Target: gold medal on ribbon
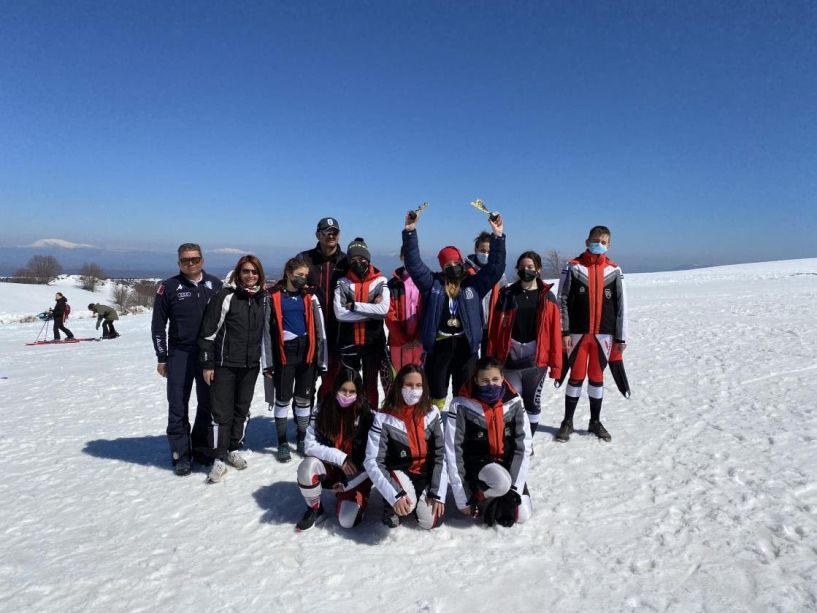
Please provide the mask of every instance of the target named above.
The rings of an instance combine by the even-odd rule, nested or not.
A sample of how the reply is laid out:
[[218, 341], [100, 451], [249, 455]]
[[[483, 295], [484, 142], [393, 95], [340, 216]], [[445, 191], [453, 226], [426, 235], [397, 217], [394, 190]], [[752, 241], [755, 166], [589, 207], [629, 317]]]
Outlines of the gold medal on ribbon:
[[447, 325], [452, 328], [456, 328], [460, 327], [460, 322], [458, 318], [454, 317], [447, 319]]

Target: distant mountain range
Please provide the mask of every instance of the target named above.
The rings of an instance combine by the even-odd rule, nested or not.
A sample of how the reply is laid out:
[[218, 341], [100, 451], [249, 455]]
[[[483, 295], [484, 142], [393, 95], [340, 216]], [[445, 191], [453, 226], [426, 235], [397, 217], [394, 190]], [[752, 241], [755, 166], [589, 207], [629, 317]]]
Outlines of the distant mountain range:
[[[100, 248], [89, 244], [75, 243], [57, 238], [45, 238], [24, 246], [0, 246], [0, 276], [8, 276], [24, 266], [33, 255], [52, 255], [58, 259], [66, 274], [77, 274], [84, 263], [95, 263], [101, 266], [108, 276], [118, 278], [161, 278], [173, 274], [177, 269], [175, 250], [148, 250]], [[703, 256], [681, 260], [670, 255], [656, 254], [644, 258], [620, 256], [613, 253], [613, 259], [620, 263], [626, 273], [684, 270], [727, 264], [746, 262], [738, 258], [727, 260]], [[205, 251], [205, 269], [221, 278], [233, 267], [239, 256], [248, 252], [234, 247], [222, 247]], [[271, 246], [252, 251], [264, 264], [268, 278], [280, 278], [286, 260], [296, 254], [290, 249]], [[373, 262], [388, 278], [400, 264], [397, 255], [372, 252]], [[511, 249], [507, 258], [507, 274], [509, 279], [515, 279], [514, 266], [518, 254]], [[436, 253], [423, 253], [424, 261], [434, 270], [437, 266]], [[312, 248], [315, 244], [307, 242], [302, 249]], [[578, 252], [564, 255], [574, 256], [578, 254]]]

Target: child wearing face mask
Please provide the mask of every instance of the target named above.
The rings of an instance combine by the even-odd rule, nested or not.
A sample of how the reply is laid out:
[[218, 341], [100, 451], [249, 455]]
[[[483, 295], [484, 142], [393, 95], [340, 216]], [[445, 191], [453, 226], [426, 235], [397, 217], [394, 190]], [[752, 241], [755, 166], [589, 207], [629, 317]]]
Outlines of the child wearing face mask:
[[426, 379], [422, 367], [411, 364], [399, 370], [381, 412], [376, 414], [369, 436], [364, 465], [372, 481], [384, 500], [384, 524], [391, 528], [399, 526], [403, 518], [415, 513], [419, 526], [427, 530], [438, 526], [443, 516], [448, 477], [445, 462], [444, 444], [441, 418], [430, 401]]
[[445, 450], [452, 493], [457, 506], [463, 514], [473, 517], [483, 515], [487, 525], [499, 524], [508, 527], [525, 521], [531, 516], [532, 508], [526, 483], [531, 445], [531, 436], [528, 418], [520, 398], [504, 377], [499, 361], [486, 356], [477, 362], [474, 375], [459, 395], [453, 399], [448, 409], [445, 433]]
[[420, 292], [423, 308], [420, 325], [420, 335], [426, 355], [425, 369], [428, 374], [432, 402], [440, 409], [444, 408], [450, 381], [455, 395], [467, 379], [477, 358], [483, 335], [482, 300], [500, 279], [505, 267], [505, 238], [502, 218], [488, 219], [492, 229], [490, 239], [490, 252], [486, 264], [474, 274], [469, 274], [464, 257], [456, 247], [448, 246], [439, 251], [438, 258], [441, 272], [434, 272], [421, 260], [416, 227], [418, 218], [410, 212], [406, 217], [402, 235], [406, 269]]
[[[483, 334], [480, 349], [480, 356], [487, 356], [488, 340], [488, 325], [490, 314], [496, 303], [500, 290], [509, 284], [505, 275], [504, 270], [499, 280], [486, 295], [482, 298], [483, 326]], [[488, 263], [490, 251], [490, 241], [491, 233], [483, 231], [474, 239], [474, 253], [466, 257], [468, 264], [473, 267], [474, 271], [478, 271]]]
[[325, 372], [327, 365], [327, 353], [323, 317], [319, 302], [312, 289], [306, 287], [310, 264], [303, 259], [293, 258], [286, 262], [283, 279], [270, 289], [271, 314], [270, 321], [270, 330], [273, 364], [268, 370], [272, 375], [275, 399], [273, 407], [277, 433], [277, 459], [281, 462], [288, 462], [292, 458], [287, 440], [287, 419], [292, 403], [297, 427], [297, 448], [299, 453], [304, 454], [304, 443], [311, 410], [311, 406], [317, 372]]
[[342, 368], [332, 386], [332, 392], [324, 398], [310, 421], [305, 440], [305, 459], [299, 464], [297, 476], [299, 487], [307, 505], [307, 510], [296, 526], [297, 531], [307, 530], [326, 517], [320, 495], [325, 486], [336, 493], [335, 511], [339, 524], [344, 528], [354, 527], [362, 521], [368, 501], [372, 483], [363, 467], [369, 431], [372, 423], [372, 414], [364, 395], [362, 382], [358, 373], [352, 369]]
[[566, 389], [564, 418], [555, 439], [560, 442], [567, 442], [573, 430], [573, 417], [580, 397], [584, 378], [588, 379], [588, 393], [590, 408], [588, 432], [609, 443], [611, 436], [599, 420], [603, 396], [603, 372], [612, 357], [619, 357], [626, 347], [628, 329], [626, 296], [621, 268], [606, 255], [611, 243], [611, 232], [606, 226], [593, 226], [585, 242], [586, 251], [570, 261], [560, 275], [559, 296], [563, 350], [569, 357], [568, 364], [570, 372]]
[[390, 293], [385, 276], [371, 264], [371, 255], [363, 238], [355, 238], [347, 248], [348, 271], [338, 281], [335, 288], [333, 306], [338, 325], [337, 349], [343, 364], [362, 373], [363, 385], [368, 402], [374, 409], [379, 405], [378, 383], [380, 369], [386, 357], [386, 338], [384, 322], [390, 307]]
[[562, 372], [562, 359], [561, 325], [558, 304], [549, 284], [543, 282], [540, 278], [542, 264], [540, 255], [533, 251], [526, 251], [519, 256], [515, 265], [519, 280], [501, 290], [490, 316], [487, 355], [495, 358], [504, 365], [504, 376], [514, 389], [521, 394], [530, 423], [532, 435], [536, 433], [541, 411], [541, 396], [549, 367], [551, 379], [560, 379]]

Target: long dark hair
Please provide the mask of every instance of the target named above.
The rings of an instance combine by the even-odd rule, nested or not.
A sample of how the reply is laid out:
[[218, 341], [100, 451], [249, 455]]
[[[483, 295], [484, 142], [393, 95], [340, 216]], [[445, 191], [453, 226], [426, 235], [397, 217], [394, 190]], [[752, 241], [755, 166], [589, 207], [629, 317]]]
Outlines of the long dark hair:
[[414, 406], [415, 416], [424, 415], [434, 408], [431, 401], [427, 378], [422, 367], [415, 364], [408, 364], [400, 369], [397, 373], [382, 408], [383, 412], [393, 412], [405, 405], [402, 395], [402, 389], [404, 381], [407, 375], [413, 373], [417, 373], [421, 375], [423, 386], [423, 392], [419, 402]]
[[[334, 441], [342, 430], [346, 433], [351, 433], [354, 427], [354, 422], [356, 418], [367, 414], [371, 411], [365, 398], [363, 383], [359, 373], [353, 369], [342, 367], [333, 382], [331, 392], [324, 397], [320, 404], [315, 420], [315, 429], [325, 437]], [[336, 396], [342, 385], [347, 382], [352, 382], [355, 386], [357, 397], [355, 403], [345, 409], [338, 404]]]

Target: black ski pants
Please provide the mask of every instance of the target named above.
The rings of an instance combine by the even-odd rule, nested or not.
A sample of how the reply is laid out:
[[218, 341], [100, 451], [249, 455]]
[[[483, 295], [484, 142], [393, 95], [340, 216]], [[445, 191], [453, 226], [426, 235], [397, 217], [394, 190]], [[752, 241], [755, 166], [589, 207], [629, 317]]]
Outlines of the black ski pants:
[[315, 362], [307, 363], [306, 358], [308, 350], [308, 338], [304, 336], [284, 342], [284, 353], [286, 357], [286, 364], [276, 363], [273, 378], [275, 389], [275, 398], [279, 405], [288, 405], [292, 400], [293, 396], [311, 402], [315, 384]]
[[212, 422], [210, 426], [209, 441], [211, 445], [210, 455], [215, 459], [226, 460], [228, 452], [241, 448], [250, 414], [250, 408], [260, 367], [257, 365], [252, 367], [234, 367], [216, 366], [210, 389], [212, 413]]
[[[207, 449], [207, 433], [211, 423], [210, 400], [210, 390], [202, 376], [202, 371], [198, 357], [198, 349], [194, 347], [185, 348], [171, 347], [168, 354], [167, 370], [168, 423], [166, 432], [174, 461], [182, 457], [191, 458], [191, 453], [198, 454]], [[194, 380], [196, 385], [196, 398], [197, 404], [194, 424], [191, 432], [188, 407]]]
[[72, 332], [64, 326], [64, 320], [63, 316], [54, 316], [53, 322], [53, 334], [55, 340], [60, 340], [60, 330], [67, 335], [65, 336], [69, 339], [73, 338]]
[[436, 341], [433, 350], [426, 358], [424, 368], [429, 384], [431, 398], [435, 400], [447, 398], [449, 381], [452, 383], [452, 391], [455, 396], [459, 393], [461, 387], [471, 375], [477, 359], [477, 353], [471, 353], [469, 342], [465, 334], [462, 335], [442, 338]]

